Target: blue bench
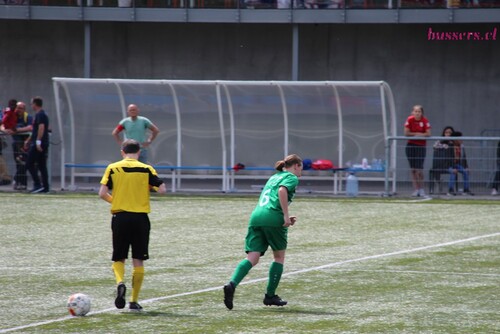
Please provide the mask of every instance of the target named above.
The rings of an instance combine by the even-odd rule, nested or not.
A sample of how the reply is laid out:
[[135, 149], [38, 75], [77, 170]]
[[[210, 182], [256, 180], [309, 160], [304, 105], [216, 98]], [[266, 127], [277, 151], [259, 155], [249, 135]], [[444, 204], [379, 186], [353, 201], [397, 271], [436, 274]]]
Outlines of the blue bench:
[[[160, 171], [169, 171], [171, 179], [171, 192], [176, 192], [180, 185], [181, 178], [190, 179], [220, 179], [222, 183], [221, 192], [232, 192], [235, 188], [235, 179], [267, 179], [275, 171], [275, 167], [247, 167], [238, 170], [232, 167], [212, 166], [176, 166], [152, 165], [162, 178], [168, 176]], [[342, 184], [344, 177], [338, 172], [353, 173], [384, 173], [385, 169], [338, 168], [337, 168], [325, 170], [305, 170], [301, 178], [303, 180], [310, 180], [319, 181], [324, 180], [333, 182], [333, 194], [337, 194], [342, 191]], [[71, 189], [76, 189], [75, 182], [75, 177], [100, 177], [108, 164], [88, 164], [64, 163], [65, 168], [73, 169], [70, 175], [71, 180], [70, 185]], [[220, 172], [215, 175], [205, 174], [201, 175], [185, 174], [180, 175], [179, 171], [215, 171]], [[361, 181], [383, 181], [385, 177], [357, 177]], [[97, 171], [75, 172], [76, 169], [100, 169]], [[253, 171], [266, 172], [256, 175], [245, 173]], [[61, 186], [64, 190], [65, 184], [65, 180], [61, 179]], [[306, 175], [313, 173], [317, 175]]]
[[[177, 189], [180, 183], [179, 175], [178, 171], [186, 170], [189, 171], [224, 171], [224, 167], [214, 166], [174, 166], [154, 165], [152, 166], [160, 175], [160, 171], [170, 171], [172, 186], [171, 192], [176, 192]], [[76, 188], [75, 183], [75, 177], [101, 177], [103, 172], [75, 172], [74, 169], [101, 169], [103, 170], [109, 165], [105, 164], [85, 164], [65, 163], [64, 167], [72, 169], [70, 177], [71, 179], [70, 186], [72, 189]], [[227, 186], [225, 186], [226, 178], [225, 173], [221, 173], [217, 175], [189, 175], [182, 175], [186, 178], [203, 178], [222, 179], [222, 189], [224, 192]], [[61, 186], [64, 190], [65, 185], [63, 179]], [[232, 170], [232, 166], [225, 169], [228, 171]]]

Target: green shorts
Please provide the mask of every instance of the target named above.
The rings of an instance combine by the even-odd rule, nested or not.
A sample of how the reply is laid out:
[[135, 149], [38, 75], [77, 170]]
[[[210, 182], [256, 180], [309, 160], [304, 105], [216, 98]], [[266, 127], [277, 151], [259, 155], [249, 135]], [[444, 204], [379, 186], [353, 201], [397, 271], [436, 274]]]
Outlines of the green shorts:
[[247, 234], [245, 240], [245, 252], [260, 252], [262, 257], [270, 245], [272, 251], [286, 250], [287, 246], [287, 238], [288, 228], [284, 227], [252, 226], [249, 226]]

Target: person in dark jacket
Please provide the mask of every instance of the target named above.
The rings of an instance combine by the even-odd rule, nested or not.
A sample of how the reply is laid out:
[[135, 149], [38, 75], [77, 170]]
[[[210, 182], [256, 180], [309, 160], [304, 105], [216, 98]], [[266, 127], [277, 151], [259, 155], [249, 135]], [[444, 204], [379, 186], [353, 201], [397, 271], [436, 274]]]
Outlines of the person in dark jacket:
[[[430, 179], [429, 190], [430, 194], [434, 193], [434, 182], [440, 182], [441, 176], [443, 174], [447, 174], [448, 170], [451, 165], [454, 153], [453, 148], [453, 140], [449, 140], [439, 140], [434, 143], [433, 148], [433, 161], [431, 170], [429, 172], [429, 181]], [[441, 136], [444, 137], [451, 137], [454, 131], [453, 127], [447, 125], [443, 130]]]
[[497, 168], [492, 186], [492, 190], [491, 195], [495, 196], [496, 195], [498, 194], [498, 187], [500, 183], [500, 141], [499, 141], [497, 146], [497, 150], [496, 157], [497, 157], [496, 162]]
[[[462, 174], [463, 177], [464, 189], [463, 195], [474, 195], [470, 192], [469, 183], [469, 172], [467, 159], [465, 149], [462, 140], [455, 138], [453, 147], [454, 153], [452, 161], [452, 165], [448, 169], [450, 175], [449, 182], [449, 190], [448, 195], [456, 195], [454, 187], [457, 177], [458, 173]], [[459, 131], [455, 131], [452, 135], [452, 137], [461, 137], [462, 133]]]

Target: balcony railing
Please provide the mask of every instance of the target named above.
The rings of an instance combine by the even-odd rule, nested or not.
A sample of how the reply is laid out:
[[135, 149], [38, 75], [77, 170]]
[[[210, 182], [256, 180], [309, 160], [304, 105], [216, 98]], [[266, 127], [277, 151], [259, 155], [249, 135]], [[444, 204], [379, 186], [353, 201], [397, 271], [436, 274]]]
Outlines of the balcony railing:
[[67, 6], [76, 7], [80, 6], [85, 7], [125, 7], [148, 8], [195, 8], [218, 9], [419, 9], [486, 8], [500, 8], [500, 1], [492, 0], [396, 0], [0, 0], [0, 6]]

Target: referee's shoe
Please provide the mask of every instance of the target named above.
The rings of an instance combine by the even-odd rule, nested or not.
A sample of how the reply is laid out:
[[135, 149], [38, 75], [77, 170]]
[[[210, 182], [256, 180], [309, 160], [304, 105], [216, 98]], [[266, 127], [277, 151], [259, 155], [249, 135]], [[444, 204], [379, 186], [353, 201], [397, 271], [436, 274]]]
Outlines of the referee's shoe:
[[143, 308], [139, 303], [135, 302], [130, 302], [129, 305], [129, 310], [132, 311], [139, 312], [143, 311]]
[[122, 282], [120, 282], [117, 286], [117, 291], [116, 295], [115, 304], [116, 308], [121, 309], [122, 309], [125, 307], [126, 303], [125, 299], [126, 291], [126, 287], [124, 283]]

